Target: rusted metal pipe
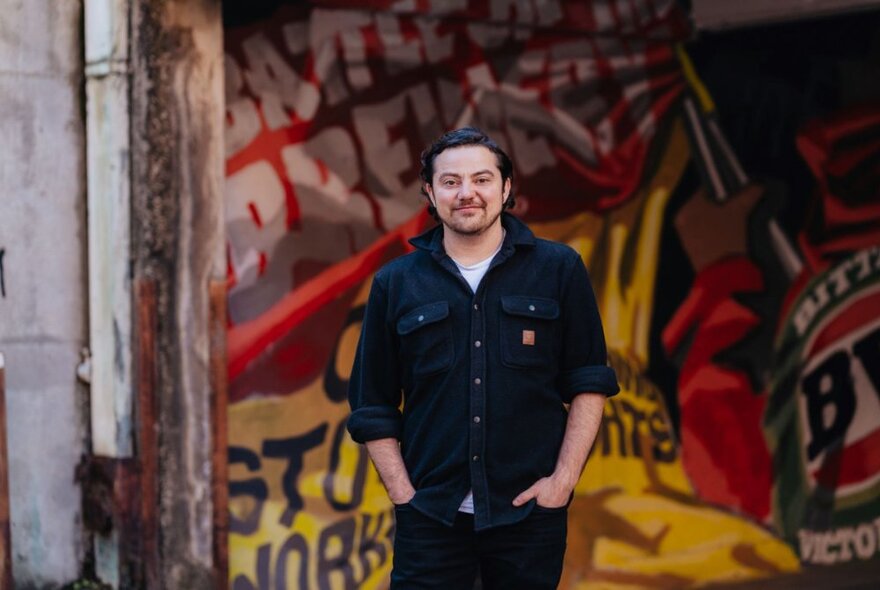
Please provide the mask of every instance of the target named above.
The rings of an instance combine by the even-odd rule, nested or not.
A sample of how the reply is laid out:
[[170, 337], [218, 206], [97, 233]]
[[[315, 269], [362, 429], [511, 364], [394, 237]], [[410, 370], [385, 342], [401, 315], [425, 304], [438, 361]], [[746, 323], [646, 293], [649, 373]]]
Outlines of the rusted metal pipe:
[[134, 286], [135, 294], [136, 332], [135, 355], [136, 403], [135, 411], [136, 454], [140, 475], [140, 533], [142, 553], [139, 557], [146, 588], [161, 588], [159, 548], [159, 463], [157, 379], [157, 286], [155, 281], [150, 279], [137, 279]]

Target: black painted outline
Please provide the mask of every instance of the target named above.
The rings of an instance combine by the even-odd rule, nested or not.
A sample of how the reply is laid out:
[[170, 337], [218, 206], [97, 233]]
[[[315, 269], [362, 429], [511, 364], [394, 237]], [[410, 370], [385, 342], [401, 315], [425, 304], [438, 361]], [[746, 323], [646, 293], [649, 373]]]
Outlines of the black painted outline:
[[6, 250], [0, 247], [0, 295], [2, 298], [6, 298], [4, 275], [3, 262], [5, 251]]

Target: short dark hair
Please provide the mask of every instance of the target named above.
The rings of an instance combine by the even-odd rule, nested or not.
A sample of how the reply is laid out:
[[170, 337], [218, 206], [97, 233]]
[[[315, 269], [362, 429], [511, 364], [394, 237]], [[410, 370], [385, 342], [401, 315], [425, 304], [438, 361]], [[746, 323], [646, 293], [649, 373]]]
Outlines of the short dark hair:
[[[446, 133], [433, 142], [421, 155], [421, 166], [420, 177], [424, 183], [432, 185], [435, 158], [440, 154], [448, 149], [466, 146], [483, 146], [495, 154], [503, 185], [505, 181], [510, 180], [511, 184], [511, 189], [504, 207], [511, 208], [515, 206], [515, 200], [513, 188], [513, 165], [509, 156], [483, 131], [474, 127], [463, 127]], [[440, 221], [435, 208], [428, 198], [428, 210], [435, 220]], [[423, 183], [421, 192], [427, 199], [428, 195]]]

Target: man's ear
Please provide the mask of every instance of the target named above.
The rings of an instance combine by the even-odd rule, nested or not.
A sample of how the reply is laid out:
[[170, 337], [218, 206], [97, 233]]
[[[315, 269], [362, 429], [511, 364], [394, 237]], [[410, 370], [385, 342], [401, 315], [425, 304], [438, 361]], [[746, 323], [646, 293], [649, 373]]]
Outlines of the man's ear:
[[507, 178], [504, 182], [502, 202], [502, 205], [506, 204], [508, 198], [511, 190], [511, 179]]
[[436, 207], [436, 202], [433, 193], [431, 184], [427, 183], [423, 183], [423, 188], [432, 206]]

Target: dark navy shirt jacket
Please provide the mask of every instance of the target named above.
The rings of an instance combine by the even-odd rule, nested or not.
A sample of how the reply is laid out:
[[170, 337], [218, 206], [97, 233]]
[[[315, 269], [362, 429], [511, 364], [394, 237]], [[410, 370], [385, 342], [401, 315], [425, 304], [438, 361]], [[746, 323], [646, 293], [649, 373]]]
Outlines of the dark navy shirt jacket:
[[514, 508], [512, 500], [539, 479], [553, 474], [566, 427], [567, 405], [579, 393], [617, 394], [619, 388], [613, 370], [606, 365], [606, 345], [595, 298], [582, 258], [566, 245], [536, 238], [522, 222], [505, 212], [501, 219], [506, 232], [504, 242], [474, 294], [443, 247], [441, 225], [411, 240], [416, 250], [385, 265], [374, 277], [349, 386], [349, 398], [352, 410], [347, 429], [358, 443], [391, 437], [400, 440], [403, 459], [416, 493], [409, 505], [421, 513], [451, 526], [468, 489], [473, 489], [475, 531], [523, 520], [534, 509], [535, 501]]

